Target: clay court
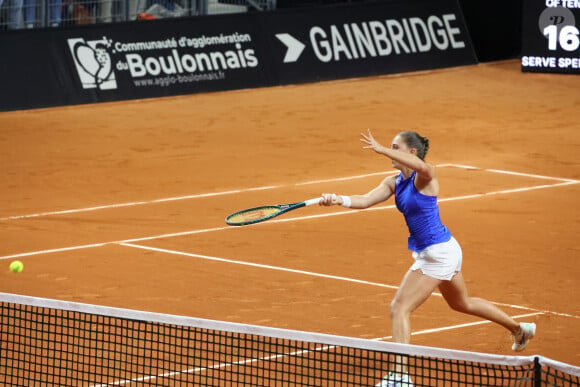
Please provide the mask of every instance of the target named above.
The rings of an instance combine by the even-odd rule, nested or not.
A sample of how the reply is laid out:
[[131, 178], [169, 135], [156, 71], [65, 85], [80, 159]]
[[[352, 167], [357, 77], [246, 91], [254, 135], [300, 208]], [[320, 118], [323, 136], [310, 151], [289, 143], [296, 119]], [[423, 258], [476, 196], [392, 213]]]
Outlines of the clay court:
[[[580, 78], [574, 76], [521, 73], [518, 60], [418, 73], [134, 101], [0, 113], [0, 163], [3, 169], [1, 191], [0, 291], [94, 304], [365, 338], [389, 338], [391, 330], [388, 306], [412, 259], [406, 248], [407, 229], [392, 200], [365, 212], [314, 206], [297, 210], [270, 221], [247, 227], [227, 227], [224, 216], [245, 207], [301, 201], [330, 191], [345, 194], [365, 193], [393, 172], [390, 161], [362, 148], [358, 133], [370, 127], [379, 141], [388, 145], [397, 132], [411, 129], [429, 137], [432, 145], [427, 160], [439, 167], [441, 218], [461, 244], [464, 252], [463, 272], [471, 294], [497, 303], [517, 320], [537, 322], [539, 332], [523, 355], [535, 354], [580, 366], [580, 303], [578, 230], [580, 225], [580, 134]], [[509, 334], [500, 327], [450, 310], [439, 295], [434, 295], [412, 315], [413, 344], [512, 355]], [[24, 273], [12, 274], [7, 267], [15, 258], [24, 261]]]

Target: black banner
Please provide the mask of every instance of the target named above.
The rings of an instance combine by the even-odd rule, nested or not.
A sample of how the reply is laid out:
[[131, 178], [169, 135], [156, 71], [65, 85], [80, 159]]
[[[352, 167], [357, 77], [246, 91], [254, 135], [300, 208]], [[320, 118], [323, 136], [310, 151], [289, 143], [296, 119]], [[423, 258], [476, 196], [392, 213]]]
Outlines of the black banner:
[[422, 70], [471, 64], [477, 61], [457, 0], [393, 0], [379, 3], [273, 12], [187, 18], [38, 31], [15, 31], [0, 34], [0, 48], [4, 54], [0, 66], [0, 110], [7, 110], [165, 96], [172, 95], [256, 87]]
[[529, 72], [542, 72], [580, 74], [580, 38], [579, 34], [580, 18], [580, 0], [528, 0], [524, 2], [523, 17], [523, 31], [521, 65], [522, 71]]

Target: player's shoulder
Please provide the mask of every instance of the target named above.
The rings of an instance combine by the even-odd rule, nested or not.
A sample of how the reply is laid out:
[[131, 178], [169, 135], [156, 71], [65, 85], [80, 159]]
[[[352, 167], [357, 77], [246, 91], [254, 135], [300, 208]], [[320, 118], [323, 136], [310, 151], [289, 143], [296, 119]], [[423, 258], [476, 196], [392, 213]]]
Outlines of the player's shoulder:
[[437, 196], [439, 192], [439, 184], [435, 170], [435, 165], [425, 163], [426, 167], [422, 172], [422, 174], [417, 173], [414, 183], [416, 188], [423, 194], [433, 196]]
[[384, 178], [383, 183], [383, 184], [389, 188], [394, 192], [397, 180], [399, 178], [400, 174], [393, 174], [395, 175], [390, 175]]
[[436, 178], [436, 169], [435, 165], [425, 162], [422, 164], [422, 168], [416, 170], [417, 174], [417, 178], [425, 180], [435, 180]]

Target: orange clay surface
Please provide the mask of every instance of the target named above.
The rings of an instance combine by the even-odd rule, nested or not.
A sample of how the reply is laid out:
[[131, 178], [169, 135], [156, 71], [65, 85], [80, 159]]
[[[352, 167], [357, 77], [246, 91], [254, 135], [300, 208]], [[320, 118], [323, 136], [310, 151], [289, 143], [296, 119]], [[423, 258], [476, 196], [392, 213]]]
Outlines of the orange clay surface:
[[[407, 229], [392, 200], [377, 208], [358, 212], [339, 207], [325, 208], [314, 206], [287, 213], [277, 220], [246, 227], [225, 227], [224, 216], [245, 207], [305, 200], [329, 191], [344, 194], [366, 193], [393, 171], [389, 160], [363, 148], [358, 133], [371, 127], [379, 141], [388, 145], [397, 132], [413, 128], [431, 139], [428, 161], [439, 166], [441, 217], [464, 249], [463, 273], [471, 294], [501, 304], [501, 308], [521, 321], [536, 321], [539, 332], [523, 355], [536, 354], [580, 366], [580, 250], [578, 241], [580, 225], [580, 77], [521, 73], [517, 60], [429, 72], [167, 98], [0, 113], [0, 291], [88, 303], [365, 338], [390, 336], [389, 302], [413, 259], [406, 247]], [[509, 333], [500, 326], [449, 310], [441, 296], [434, 295], [412, 315], [413, 344], [512, 355]], [[23, 260], [25, 271], [15, 275], [7, 269], [13, 259]], [[240, 265], [240, 261], [268, 265], [274, 268]], [[176, 252], [223, 258], [225, 262]], [[287, 272], [276, 268], [295, 269], [310, 273]]]

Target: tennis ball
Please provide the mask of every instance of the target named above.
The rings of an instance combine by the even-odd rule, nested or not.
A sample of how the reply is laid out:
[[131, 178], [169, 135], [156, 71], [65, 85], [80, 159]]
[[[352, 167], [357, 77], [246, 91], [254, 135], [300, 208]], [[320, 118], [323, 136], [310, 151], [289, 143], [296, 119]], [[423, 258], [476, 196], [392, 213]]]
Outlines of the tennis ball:
[[19, 273], [23, 271], [23, 263], [20, 261], [13, 261], [10, 265], [9, 267], [10, 269], [13, 273]]

